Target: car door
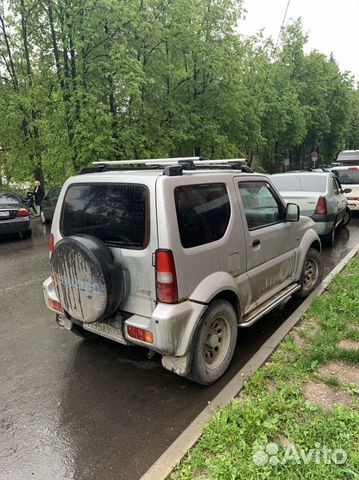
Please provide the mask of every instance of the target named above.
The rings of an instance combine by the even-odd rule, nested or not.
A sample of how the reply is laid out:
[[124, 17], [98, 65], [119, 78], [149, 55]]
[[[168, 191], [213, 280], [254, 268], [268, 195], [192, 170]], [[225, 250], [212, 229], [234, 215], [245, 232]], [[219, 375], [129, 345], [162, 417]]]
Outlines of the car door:
[[247, 252], [247, 269], [252, 296], [253, 306], [260, 304], [276, 292], [291, 283], [295, 266], [296, 252], [295, 248], [298, 241], [295, 224], [285, 221], [285, 204], [270, 184], [264, 180], [240, 180], [236, 179], [239, 199], [244, 217], [247, 224], [245, 231]]
[[61, 191], [61, 186], [53, 186], [49, 191], [45, 199], [44, 199], [42, 207], [46, 217], [48, 220], [52, 220], [55, 209], [59, 195]]

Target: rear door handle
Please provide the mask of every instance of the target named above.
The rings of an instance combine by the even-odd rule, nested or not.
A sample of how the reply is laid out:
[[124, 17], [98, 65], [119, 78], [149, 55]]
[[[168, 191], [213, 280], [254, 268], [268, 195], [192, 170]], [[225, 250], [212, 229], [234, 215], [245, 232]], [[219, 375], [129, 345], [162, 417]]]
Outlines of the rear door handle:
[[259, 246], [261, 242], [260, 241], [259, 239], [255, 239], [257, 240], [253, 240], [252, 246], [254, 247], [252, 248]]

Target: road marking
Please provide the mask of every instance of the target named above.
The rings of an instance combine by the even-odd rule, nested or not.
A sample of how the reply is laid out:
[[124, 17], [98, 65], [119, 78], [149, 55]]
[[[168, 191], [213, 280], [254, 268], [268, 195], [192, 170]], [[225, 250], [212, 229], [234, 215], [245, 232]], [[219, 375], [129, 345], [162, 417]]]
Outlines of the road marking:
[[11, 287], [10, 287], [0, 290], [0, 294], [10, 291], [14, 289], [23, 287], [29, 285], [29, 284], [37, 282], [41, 280], [42, 280], [43, 282], [44, 278], [43, 276], [28, 281], [24, 283], [15, 285]]
[[324, 279], [314, 292], [305, 299], [301, 304], [260, 348], [252, 357], [227, 384], [211, 402], [188, 426], [147, 471], [143, 475], [139, 480], [165, 480], [174, 468], [194, 444], [198, 441], [202, 434], [203, 428], [216, 412], [217, 407], [227, 405], [232, 399], [238, 395], [242, 388], [244, 383], [244, 379], [255, 372], [269, 357], [277, 347], [282, 340], [292, 329], [299, 321], [317, 296], [325, 290], [334, 278], [345, 266], [350, 260], [359, 250], [359, 245], [354, 247]]

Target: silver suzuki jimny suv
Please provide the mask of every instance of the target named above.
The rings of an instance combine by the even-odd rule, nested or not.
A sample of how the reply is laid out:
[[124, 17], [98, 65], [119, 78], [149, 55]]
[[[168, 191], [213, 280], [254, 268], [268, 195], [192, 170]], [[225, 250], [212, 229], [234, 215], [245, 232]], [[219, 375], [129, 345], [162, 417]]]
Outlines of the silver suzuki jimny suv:
[[126, 345], [140, 345], [160, 354], [165, 368], [202, 384], [211, 384], [225, 372], [235, 351], [238, 328], [248, 327], [294, 294], [306, 297], [321, 281], [323, 270], [320, 241], [311, 218], [301, 217], [297, 204], [286, 204], [267, 176], [256, 174], [238, 162], [228, 161], [207, 161], [186, 159], [104, 162], [88, 168], [79, 175], [68, 179], [62, 189], [54, 215], [50, 240], [51, 275], [43, 284], [46, 305], [55, 312], [58, 324], [86, 338], [100, 335]]

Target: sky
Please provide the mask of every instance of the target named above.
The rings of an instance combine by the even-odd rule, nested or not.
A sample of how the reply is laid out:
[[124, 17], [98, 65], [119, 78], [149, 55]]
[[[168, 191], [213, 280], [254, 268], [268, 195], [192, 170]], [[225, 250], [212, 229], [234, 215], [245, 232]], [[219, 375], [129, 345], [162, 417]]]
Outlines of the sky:
[[[342, 71], [349, 70], [359, 81], [359, 0], [291, 0], [287, 14], [286, 23], [292, 19], [302, 17], [304, 30], [309, 36], [306, 52], [315, 49], [328, 56], [332, 52]], [[253, 35], [263, 28], [265, 36], [271, 36], [276, 41], [288, 0], [244, 0], [244, 5], [247, 12], [246, 19], [240, 23], [239, 29], [242, 34]]]

